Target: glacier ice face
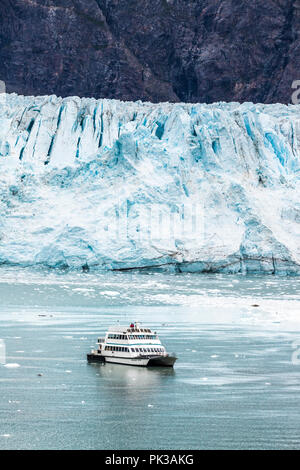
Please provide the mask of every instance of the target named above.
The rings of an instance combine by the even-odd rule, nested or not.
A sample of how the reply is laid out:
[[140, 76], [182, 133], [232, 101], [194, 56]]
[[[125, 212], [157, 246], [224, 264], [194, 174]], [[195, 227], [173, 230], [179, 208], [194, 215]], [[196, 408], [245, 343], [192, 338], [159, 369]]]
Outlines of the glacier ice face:
[[300, 106], [241, 104], [237, 103], [195, 104], [161, 104], [122, 102], [111, 100], [47, 97], [25, 97], [12, 94], [0, 99], [0, 264], [33, 265], [87, 269], [164, 269], [179, 272], [260, 272], [284, 274], [300, 274]]

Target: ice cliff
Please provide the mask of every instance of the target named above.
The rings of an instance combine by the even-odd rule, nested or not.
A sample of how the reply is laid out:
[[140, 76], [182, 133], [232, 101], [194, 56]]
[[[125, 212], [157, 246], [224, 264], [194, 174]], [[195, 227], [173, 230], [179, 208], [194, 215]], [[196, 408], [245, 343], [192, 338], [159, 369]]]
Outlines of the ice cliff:
[[179, 272], [202, 272], [300, 274], [300, 106], [240, 104], [236, 103], [196, 104], [158, 104], [58, 97], [25, 97], [13, 94], [0, 97], [0, 263], [25, 266], [36, 265], [82, 269], [164, 269]]

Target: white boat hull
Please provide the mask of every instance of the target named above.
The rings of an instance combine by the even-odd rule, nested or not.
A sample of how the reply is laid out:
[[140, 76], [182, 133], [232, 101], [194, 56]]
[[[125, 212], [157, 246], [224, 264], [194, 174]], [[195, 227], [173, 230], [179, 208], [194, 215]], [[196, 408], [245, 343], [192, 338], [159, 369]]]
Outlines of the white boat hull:
[[128, 365], [141, 366], [147, 367], [149, 360], [149, 358], [129, 358], [117, 357], [113, 357], [105, 356], [105, 362], [112, 363]]
[[94, 354], [92, 353], [87, 355], [88, 362], [100, 362], [104, 363], [105, 362], [119, 364], [137, 366], [148, 367], [172, 367], [177, 359], [175, 356], [160, 356], [142, 357], [130, 358], [114, 356], [106, 356], [99, 354]]

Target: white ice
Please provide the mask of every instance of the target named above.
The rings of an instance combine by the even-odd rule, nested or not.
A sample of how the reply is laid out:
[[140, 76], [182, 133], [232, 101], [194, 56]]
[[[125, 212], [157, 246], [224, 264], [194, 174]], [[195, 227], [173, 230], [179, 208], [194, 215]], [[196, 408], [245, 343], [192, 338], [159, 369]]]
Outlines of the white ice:
[[0, 263], [24, 266], [38, 265], [79, 269], [105, 269], [158, 268], [166, 270], [197, 272], [263, 272], [281, 274], [300, 274], [300, 106], [240, 104], [236, 103], [196, 104], [161, 104], [122, 102], [111, 100], [47, 97], [25, 97], [11, 94], [0, 100]]

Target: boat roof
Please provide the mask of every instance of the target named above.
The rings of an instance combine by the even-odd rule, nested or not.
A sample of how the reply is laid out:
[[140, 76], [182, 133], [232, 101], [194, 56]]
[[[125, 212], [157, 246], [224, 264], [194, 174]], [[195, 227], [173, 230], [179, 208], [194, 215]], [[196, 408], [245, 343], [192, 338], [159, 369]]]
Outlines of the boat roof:
[[132, 324], [124, 325], [115, 325], [108, 328], [108, 331], [111, 332], [126, 334], [129, 333], [152, 333], [151, 329], [143, 327], [137, 323], [130, 323]]

